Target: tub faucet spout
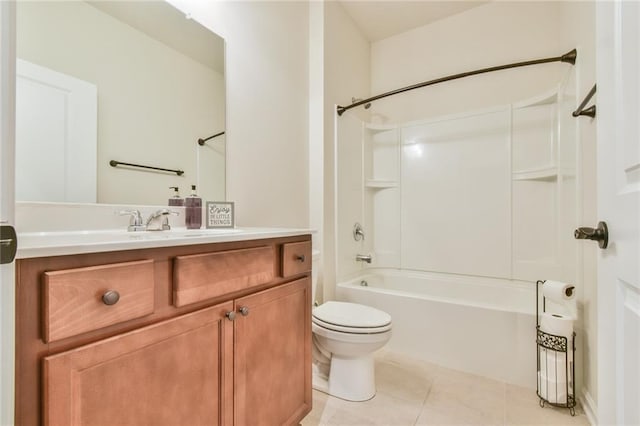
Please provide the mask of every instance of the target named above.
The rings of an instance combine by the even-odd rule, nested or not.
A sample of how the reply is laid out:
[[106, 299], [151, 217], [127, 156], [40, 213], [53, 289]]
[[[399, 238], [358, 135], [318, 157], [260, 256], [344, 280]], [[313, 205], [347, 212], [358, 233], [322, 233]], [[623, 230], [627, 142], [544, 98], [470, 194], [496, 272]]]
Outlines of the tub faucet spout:
[[369, 255], [366, 255], [356, 254], [356, 261], [369, 263], [369, 265], [372, 261], [372, 257], [369, 253]]

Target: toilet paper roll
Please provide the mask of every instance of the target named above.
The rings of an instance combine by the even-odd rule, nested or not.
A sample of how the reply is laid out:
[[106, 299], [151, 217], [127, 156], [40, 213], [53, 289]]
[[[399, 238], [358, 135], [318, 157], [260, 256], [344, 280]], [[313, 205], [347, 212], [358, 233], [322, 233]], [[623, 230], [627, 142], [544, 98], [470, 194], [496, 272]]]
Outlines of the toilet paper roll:
[[575, 299], [575, 286], [571, 284], [560, 282], [558, 281], [546, 280], [542, 286], [543, 296], [548, 299], [554, 302], [562, 304], [568, 301]]
[[539, 373], [538, 374], [538, 388], [540, 396], [549, 402], [556, 404], [566, 404], [567, 400], [567, 385], [566, 381], [554, 380], [550, 379]]
[[539, 374], [548, 379], [553, 381], [564, 382], [570, 381], [571, 377], [567, 373], [571, 371], [571, 367], [573, 362], [573, 354], [570, 352], [561, 352], [539, 347], [540, 355]]
[[540, 330], [546, 333], [558, 336], [562, 336], [567, 338], [567, 350], [571, 350], [572, 346], [571, 342], [573, 337], [573, 318], [569, 316], [556, 313], [545, 312], [540, 315]]

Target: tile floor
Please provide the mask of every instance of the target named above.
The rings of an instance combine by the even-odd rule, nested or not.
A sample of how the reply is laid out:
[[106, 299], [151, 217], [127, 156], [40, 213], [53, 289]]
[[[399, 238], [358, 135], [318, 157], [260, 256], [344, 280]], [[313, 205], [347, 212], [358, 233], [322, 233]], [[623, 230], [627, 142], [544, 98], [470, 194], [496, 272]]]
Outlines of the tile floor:
[[377, 394], [373, 399], [363, 402], [348, 402], [314, 390], [313, 397], [313, 410], [302, 422], [302, 426], [331, 425], [378, 425], [393, 426], [418, 425], [590, 425], [583, 411], [578, 405], [575, 417], [570, 416], [569, 410], [546, 406], [541, 409], [535, 391], [497, 381], [452, 370], [389, 353], [382, 353], [376, 357], [376, 372]]

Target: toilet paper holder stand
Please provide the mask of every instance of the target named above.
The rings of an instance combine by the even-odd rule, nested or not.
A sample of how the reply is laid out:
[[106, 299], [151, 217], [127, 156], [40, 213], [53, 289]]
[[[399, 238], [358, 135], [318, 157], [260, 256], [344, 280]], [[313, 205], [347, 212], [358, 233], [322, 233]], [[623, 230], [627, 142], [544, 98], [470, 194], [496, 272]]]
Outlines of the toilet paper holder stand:
[[[546, 299], [542, 294], [542, 310], [540, 310], [541, 288], [545, 281], [539, 279], [536, 283], [536, 330], [537, 374], [537, 392], [540, 406], [543, 407], [547, 404], [557, 407], [569, 408], [571, 416], [575, 416], [576, 399], [575, 394], [575, 361], [575, 332], [572, 333], [571, 343], [567, 337], [548, 333], [542, 330], [540, 324], [540, 315], [546, 312]], [[541, 354], [545, 354], [544, 367], [544, 373], [542, 369], [542, 360]], [[553, 363], [553, 369], [549, 370], [549, 358]], [[564, 377], [558, 377], [558, 371], [564, 371]], [[553, 374], [556, 380], [549, 380]], [[550, 387], [550, 382], [555, 383], [553, 387]]]

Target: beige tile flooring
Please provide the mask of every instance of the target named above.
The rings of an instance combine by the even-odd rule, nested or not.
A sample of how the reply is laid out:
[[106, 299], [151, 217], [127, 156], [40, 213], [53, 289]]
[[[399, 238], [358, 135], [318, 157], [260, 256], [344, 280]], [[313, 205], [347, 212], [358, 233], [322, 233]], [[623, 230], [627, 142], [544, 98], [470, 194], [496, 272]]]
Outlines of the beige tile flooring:
[[389, 426], [424, 425], [590, 425], [583, 411], [577, 406], [575, 418], [569, 414], [569, 410], [546, 406], [540, 408], [536, 391], [414, 360], [391, 353], [383, 353], [376, 356], [376, 376], [377, 394], [373, 399], [363, 402], [348, 402], [314, 390], [313, 397], [313, 410], [302, 422], [302, 426], [329, 425], [382, 425]]

